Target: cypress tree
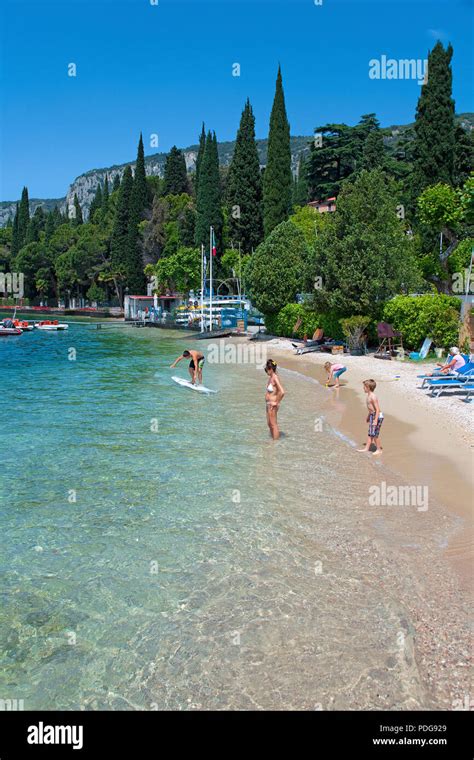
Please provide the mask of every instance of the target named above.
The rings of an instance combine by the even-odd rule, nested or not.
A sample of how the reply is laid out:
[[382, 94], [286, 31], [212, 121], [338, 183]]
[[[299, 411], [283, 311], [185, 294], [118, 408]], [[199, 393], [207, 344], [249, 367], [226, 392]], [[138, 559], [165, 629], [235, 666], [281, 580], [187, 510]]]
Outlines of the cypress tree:
[[217, 251], [221, 253], [223, 249], [222, 231], [223, 225], [219, 171], [219, 165], [216, 136], [209, 131], [207, 136], [199, 174], [197, 205], [197, 215], [195, 233], [195, 243], [200, 247], [202, 243], [206, 248], [209, 244], [210, 225], [214, 227]]
[[199, 174], [202, 161], [205, 149], [206, 141], [206, 135], [204, 122], [203, 122], [200, 136], [199, 141], [199, 146], [198, 153], [196, 161], [195, 174], [194, 187], [195, 185], [195, 196], [197, 200], [198, 192]]
[[428, 82], [423, 85], [417, 107], [415, 126], [415, 137], [413, 149], [414, 162], [411, 185], [412, 203], [427, 186], [441, 182], [450, 184], [453, 179], [455, 142], [454, 102], [452, 98], [452, 77], [451, 62], [453, 51], [451, 44], [445, 49], [439, 40], [428, 56]]
[[188, 192], [188, 182], [186, 166], [184, 155], [176, 146], [173, 146], [170, 151], [166, 159], [164, 179], [163, 195], [173, 194], [180, 194]]
[[119, 192], [115, 217], [111, 236], [110, 253], [112, 265], [114, 269], [120, 268], [125, 272], [127, 265], [127, 260], [130, 214], [130, 203], [133, 184], [132, 172], [130, 166], [127, 166], [124, 172]]
[[235, 148], [227, 179], [226, 197], [228, 210], [229, 235], [236, 243], [240, 242], [243, 253], [249, 253], [259, 245], [263, 238], [262, 197], [262, 188], [259, 158], [255, 138], [255, 121], [250, 101], [247, 99], [242, 115], [237, 135]]
[[118, 172], [114, 177], [113, 181], [112, 192], [114, 192], [120, 188], [121, 182], [120, 174]]
[[104, 188], [102, 198], [102, 210], [104, 215], [106, 214], [108, 210], [109, 200], [109, 187], [108, 176], [106, 173], [104, 184]]
[[[140, 143], [139, 145], [139, 157], [138, 157], [130, 195], [128, 233], [126, 256], [126, 282], [132, 293], [139, 294], [144, 293], [145, 283], [144, 266], [139, 234], [138, 225], [142, 219], [146, 198], [143, 193], [143, 182], [144, 162], [139, 162], [140, 152]], [[141, 151], [143, 154], [143, 146], [140, 135]]]
[[18, 253], [20, 249], [19, 240], [18, 226], [19, 214], [19, 203], [16, 204], [16, 209], [13, 222], [12, 234], [11, 253], [11, 258], [15, 257]]
[[137, 152], [137, 156], [134, 173], [134, 181], [133, 186], [134, 202], [141, 215], [148, 203], [148, 187], [146, 177], [146, 173], [144, 151], [142, 135], [140, 132], [140, 135]]
[[83, 224], [83, 216], [82, 211], [77, 194], [75, 192], [74, 197], [74, 215], [70, 223], [74, 226], [78, 226]]
[[263, 211], [264, 231], [266, 237], [279, 224], [287, 219], [291, 210], [292, 185], [293, 181], [291, 167], [290, 128], [287, 117], [285, 103], [281, 72], [279, 66], [276, 84], [276, 90], [270, 120], [270, 126], [268, 144], [267, 161], [263, 181]]
[[28, 191], [25, 186], [22, 191], [22, 194], [19, 206], [18, 217], [18, 245], [20, 250], [26, 242], [28, 226], [30, 218], [29, 209], [29, 202]]

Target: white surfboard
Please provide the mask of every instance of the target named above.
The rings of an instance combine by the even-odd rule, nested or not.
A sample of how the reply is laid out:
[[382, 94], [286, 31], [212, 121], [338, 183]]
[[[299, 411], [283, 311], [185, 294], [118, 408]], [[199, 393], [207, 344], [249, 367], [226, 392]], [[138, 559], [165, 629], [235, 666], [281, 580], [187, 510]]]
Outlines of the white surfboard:
[[171, 379], [179, 385], [199, 392], [208, 394], [217, 392], [216, 390], [212, 390], [202, 385], [193, 385], [190, 381], [183, 378], [174, 375]]

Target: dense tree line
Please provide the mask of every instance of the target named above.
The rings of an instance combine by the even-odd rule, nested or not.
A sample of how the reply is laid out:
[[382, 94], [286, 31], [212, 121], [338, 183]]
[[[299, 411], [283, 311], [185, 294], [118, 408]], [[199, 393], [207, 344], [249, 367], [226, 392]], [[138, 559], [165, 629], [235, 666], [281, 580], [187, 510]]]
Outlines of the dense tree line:
[[[188, 172], [183, 152], [174, 145], [167, 156], [164, 177], [147, 176], [143, 142], [140, 134], [135, 164], [98, 184], [87, 218], [76, 194], [65, 214], [57, 208], [46, 213], [40, 207], [30, 216], [28, 189], [24, 188], [13, 219], [0, 232], [0, 266], [25, 273], [27, 298], [65, 298], [67, 293], [92, 300], [122, 303], [125, 292], [145, 294], [148, 276], [155, 276], [159, 291], [200, 287], [201, 247], [209, 251], [209, 229], [213, 226], [217, 253], [214, 274], [232, 287], [232, 276], [243, 273], [256, 304], [270, 312], [286, 298], [291, 302], [297, 292], [312, 289], [312, 281], [321, 277], [323, 284], [312, 296], [315, 308], [348, 314], [375, 311], [378, 301], [413, 287], [449, 291], [453, 268], [468, 262], [468, 241], [473, 237], [472, 192], [473, 136], [455, 124], [451, 68], [452, 48], [437, 43], [429, 55], [429, 79], [422, 87], [413, 128], [404, 130], [394, 146], [374, 113], [364, 114], [354, 126], [332, 123], [316, 127], [313, 140], [301, 154], [294, 176], [291, 163], [290, 132], [281, 71], [279, 67], [270, 118], [266, 166], [261, 168], [255, 135], [255, 119], [249, 98], [244, 104], [230, 167], [220, 167], [216, 134], [202, 123], [194, 172]], [[337, 212], [324, 215], [307, 206], [307, 202], [337, 197]]]

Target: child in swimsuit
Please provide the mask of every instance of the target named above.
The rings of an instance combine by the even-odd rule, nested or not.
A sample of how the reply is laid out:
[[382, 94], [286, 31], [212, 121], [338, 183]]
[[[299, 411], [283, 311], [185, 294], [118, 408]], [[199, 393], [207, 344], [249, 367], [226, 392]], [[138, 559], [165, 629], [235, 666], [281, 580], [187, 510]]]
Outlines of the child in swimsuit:
[[357, 450], [361, 452], [368, 452], [372, 444], [376, 445], [376, 449], [373, 453], [374, 456], [381, 454], [383, 450], [380, 444], [379, 434], [384, 417], [383, 412], [381, 412], [377, 397], [374, 392], [376, 387], [376, 383], [372, 378], [363, 382], [364, 391], [367, 395], [367, 400], [366, 398], [368, 413], [366, 420], [369, 424], [367, 440], [365, 447]]
[[324, 366], [327, 372], [328, 380], [326, 385], [327, 387], [329, 383], [333, 378], [335, 381], [335, 387], [338, 388], [340, 387], [339, 378], [347, 369], [344, 365], [337, 363], [326, 362]]

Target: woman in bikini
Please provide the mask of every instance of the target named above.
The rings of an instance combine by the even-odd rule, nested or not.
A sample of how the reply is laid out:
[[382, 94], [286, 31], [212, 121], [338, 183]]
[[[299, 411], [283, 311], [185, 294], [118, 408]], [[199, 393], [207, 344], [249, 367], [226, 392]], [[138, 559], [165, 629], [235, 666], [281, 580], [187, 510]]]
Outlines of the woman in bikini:
[[277, 420], [277, 414], [280, 403], [285, 394], [283, 387], [277, 373], [277, 365], [273, 360], [269, 359], [266, 363], [265, 369], [268, 379], [265, 396], [267, 422], [271, 435], [274, 440], [278, 439], [280, 436]]

